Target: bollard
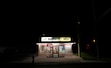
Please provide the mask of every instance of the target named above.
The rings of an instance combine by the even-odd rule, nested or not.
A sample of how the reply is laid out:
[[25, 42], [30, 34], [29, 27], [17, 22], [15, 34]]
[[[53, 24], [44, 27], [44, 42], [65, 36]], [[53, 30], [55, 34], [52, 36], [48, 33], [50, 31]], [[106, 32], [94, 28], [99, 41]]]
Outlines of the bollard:
[[32, 63], [34, 63], [34, 60], [35, 56], [33, 54], [32, 59]]

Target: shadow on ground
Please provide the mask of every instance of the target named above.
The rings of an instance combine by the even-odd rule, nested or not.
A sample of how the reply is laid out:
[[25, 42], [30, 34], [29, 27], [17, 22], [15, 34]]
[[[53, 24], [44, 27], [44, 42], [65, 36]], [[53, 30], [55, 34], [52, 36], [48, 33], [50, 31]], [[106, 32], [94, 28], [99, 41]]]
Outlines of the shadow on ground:
[[111, 66], [110, 65], [111, 63], [78, 63], [64, 64], [52, 64], [46, 65], [42, 65], [35, 63], [36, 64], [26, 63], [14, 63], [16, 64], [12, 63], [14, 64], [3, 64], [2, 63], [1, 68], [3, 67], [4, 68], [5, 67], [18, 68], [16, 67], [21, 68], [19, 67], [28, 68], [48, 68], [46, 67], [51, 68], [65, 68], [63, 67], [68, 68], [88, 68], [101, 67], [109, 67], [110, 68]]
[[14, 54], [7, 54], [9, 53], [6, 54], [2, 53], [4, 54], [0, 54], [0, 63], [2, 63], [6, 62], [7, 63], [8, 62], [20, 60], [18, 61], [22, 60], [21, 61], [27, 57], [29, 57], [33, 55], [31, 54], [26, 54], [22, 53]]

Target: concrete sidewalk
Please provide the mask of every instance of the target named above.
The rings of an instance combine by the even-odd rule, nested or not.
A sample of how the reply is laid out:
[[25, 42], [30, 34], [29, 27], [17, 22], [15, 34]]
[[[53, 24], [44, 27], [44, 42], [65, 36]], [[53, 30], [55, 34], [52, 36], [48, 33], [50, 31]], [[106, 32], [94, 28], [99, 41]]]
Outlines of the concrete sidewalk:
[[[81, 62], [83, 59], [81, 57], [70, 54], [68, 55], [64, 56], [66, 57], [60, 58], [47, 58], [46, 55], [43, 55], [35, 56], [34, 61], [34, 63], [41, 63], [48, 62], [46, 63], [50, 62], [54, 62], [55, 63], [57, 62], [60, 63], [58, 62], [62, 63], [60, 62], [65, 63], [69, 62], [67, 63], [77, 62]], [[13, 61], [10, 63], [32, 63], [32, 59], [33, 61], [32, 57], [26, 57], [26, 58], [20, 61]]]
[[[41, 64], [65, 64], [78, 63], [108, 63], [106, 61], [102, 61], [92, 60], [83, 60], [81, 57], [74, 55], [69, 54], [67, 55], [63, 58], [47, 58], [46, 55], [43, 55], [35, 56], [34, 63]], [[27, 57], [22, 60], [18, 61], [13, 61], [10, 63], [32, 63], [32, 59], [33, 61], [32, 57]]]

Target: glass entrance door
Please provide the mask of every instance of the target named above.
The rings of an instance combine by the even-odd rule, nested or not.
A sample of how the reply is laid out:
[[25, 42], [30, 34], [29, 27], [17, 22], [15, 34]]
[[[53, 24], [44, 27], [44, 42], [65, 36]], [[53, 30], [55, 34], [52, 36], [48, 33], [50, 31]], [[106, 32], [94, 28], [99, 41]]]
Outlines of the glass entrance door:
[[65, 46], [63, 45], [59, 45], [59, 57], [64, 57], [65, 53]]
[[53, 46], [53, 57], [55, 58], [59, 57], [59, 54], [58, 45], [54, 45], [56, 46]]

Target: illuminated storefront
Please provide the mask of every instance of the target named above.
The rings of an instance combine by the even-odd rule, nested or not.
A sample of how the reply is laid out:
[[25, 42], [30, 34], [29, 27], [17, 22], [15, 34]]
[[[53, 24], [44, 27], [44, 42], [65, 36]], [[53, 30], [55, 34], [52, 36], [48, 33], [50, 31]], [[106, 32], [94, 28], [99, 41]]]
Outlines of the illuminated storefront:
[[71, 38], [69, 37], [41, 37], [41, 42], [35, 44], [38, 45], [39, 49], [38, 56], [42, 54], [43, 54], [47, 57], [56, 57], [54, 58], [61, 57], [65, 57], [66, 54], [73, 53], [72, 50], [72, 44], [76, 44], [76, 42], [71, 42]]

